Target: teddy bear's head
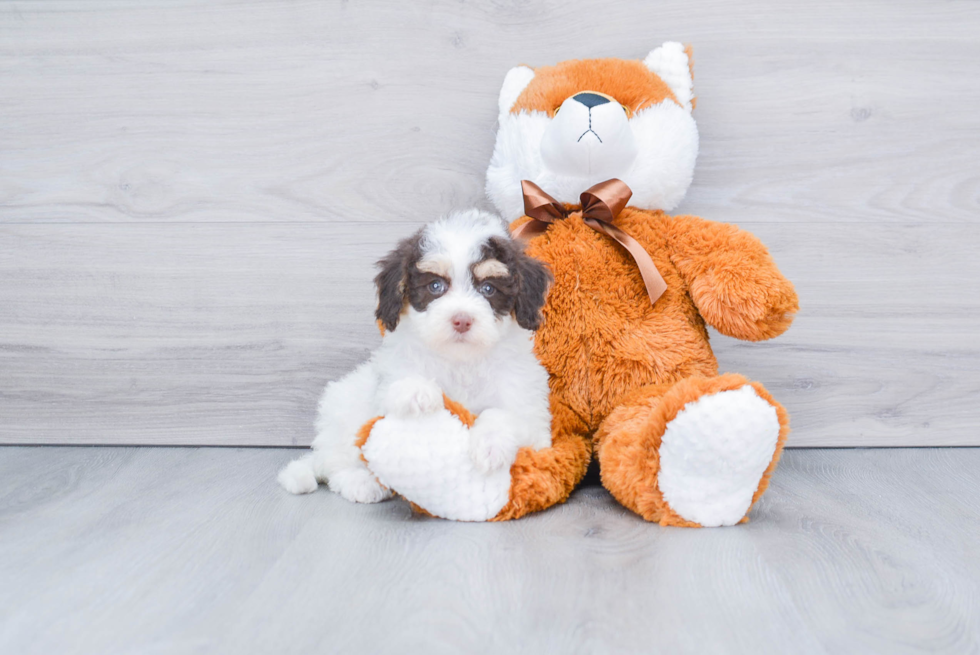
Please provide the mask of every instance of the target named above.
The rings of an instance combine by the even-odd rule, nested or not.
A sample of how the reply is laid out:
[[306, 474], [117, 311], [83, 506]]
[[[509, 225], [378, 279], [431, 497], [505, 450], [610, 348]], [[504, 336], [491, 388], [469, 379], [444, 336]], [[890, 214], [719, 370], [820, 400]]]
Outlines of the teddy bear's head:
[[507, 220], [523, 215], [522, 179], [531, 180], [560, 202], [578, 204], [580, 194], [592, 185], [613, 178], [621, 178], [634, 191], [630, 205], [646, 209], [672, 210], [682, 199], [691, 182], [698, 148], [698, 132], [691, 114], [694, 104], [690, 49], [670, 41], [650, 52], [644, 60], [601, 59], [568, 61], [535, 69], [521, 65], [508, 71], [499, 96], [499, 125], [493, 157], [487, 173], [487, 195]]

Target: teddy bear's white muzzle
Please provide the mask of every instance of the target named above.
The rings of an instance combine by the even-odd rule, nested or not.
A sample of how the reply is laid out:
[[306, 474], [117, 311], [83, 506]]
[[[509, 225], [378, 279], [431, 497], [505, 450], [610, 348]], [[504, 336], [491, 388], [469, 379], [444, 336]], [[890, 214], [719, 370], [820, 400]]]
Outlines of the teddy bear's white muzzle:
[[630, 170], [638, 153], [638, 147], [625, 110], [620, 104], [595, 93], [583, 92], [574, 95], [565, 100], [543, 135], [541, 146], [541, 155], [546, 168], [558, 175], [595, 179], [605, 179], [622, 176]]

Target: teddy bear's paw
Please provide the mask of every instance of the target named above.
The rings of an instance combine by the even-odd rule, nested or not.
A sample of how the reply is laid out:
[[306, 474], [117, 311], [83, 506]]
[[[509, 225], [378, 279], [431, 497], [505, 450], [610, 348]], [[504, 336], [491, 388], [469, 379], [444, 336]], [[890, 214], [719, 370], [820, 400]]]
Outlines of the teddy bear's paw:
[[479, 416], [470, 430], [470, 456], [475, 468], [484, 473], [489, 473], [506, 468], [510, 468], [516, 458], [518, 447], [514, 432], [513, 419], [505, 411], [494, 409], [487, 409]]
[[442, 391], [434, 381], [418, 376], [412, 376], [395, 381], [390, 387], [385, 398], [385, 416], [408, 418], [415, 417], [436, 412], [444, 407]]
[[335, 472], [330, 477], [328, 481], [329, 488], [351, 502], [362, 503], [375, 503], [385, 500], [392, 495], [390, 491], [381, 485], [372, 473], [364, 467], [347, 469]]
[[659, 451], [660, 466], [658, 485], [663, 496], [672, 509], [684, 519], [709, 527], [736, 524], [744, 517], [751, 504], [753, 496], [775, 452], [781, 426], [775, 408], [759, 396], [751, 386], [746, 385], [735, 389], [704, 396], [689, 403], [667, 424]]

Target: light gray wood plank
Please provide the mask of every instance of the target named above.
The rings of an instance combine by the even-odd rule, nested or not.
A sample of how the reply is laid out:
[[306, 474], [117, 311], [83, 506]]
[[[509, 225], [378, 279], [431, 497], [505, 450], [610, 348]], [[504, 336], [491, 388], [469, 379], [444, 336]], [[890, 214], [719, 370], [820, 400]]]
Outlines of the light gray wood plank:
[[[266, 221], [411, 220], [430, 211], [482, 202], [482, 181], [492, 146], [497, 91], [507, 69], [520, 62], [541, 65], [575, 57], [641, 57], [665, 39], [694, 43], [702, 157], [685, 210], [721, 220], [970, 222], [977, 216], [980, 181], [974, 163], [980, 153], [980, 88], [966, 82], [978, 75], [980, 8], [975, 3], [867, 2], [829, 6], [758, 0], [735, 7], [723, 2], [600, 2], [474, 6], [447, 1], [417, 3], [141, 3], [137, 6], [100, 2], [6, 3], [0, 18], [0, 144], [0, 222], [149, 221]], [[603, 21], [581, 21], [585, 15], [602, 15]]]
[[295, 451], [266, 449], [4, 448], [0, 457], [0, 651], [22, 653], [308, 653], [542, 653], [642, 652], [647, 653], [972, 653], [980, 651], [980, 567], [974, 553], [980, 533], [980, 449], [800, 450], [788, 451], [748, 525], [690, 531], [649, 525], [616, 504], [601, 488], [580, 488], [566, 505], [506, 524], [465, 524], [415, 517], [401, 500], [360, 507], [323, 490], [306, 497], [291, 497], [275, 486], [274, 473]]
[[[340, 376], [364, 358], [379, 341], [373, 317], [372, 263], [413, 226], [339, 224], [329, 231], [317, 224], [251, 225], [83, 225], [23, 225], [0, 227], [0, 238], [12, 247], [0, 264], [0, 363], [0, 443], [100, 443], [305, 445], [311, 442], [316, 400], [325, 383]], [[969, 445], [980, 439], [980, 413], [974, 400], [980, 391], [980, 360], [974, 328], [980, 315], [980, 291], [970, 282], [980, 275], [972, 244], [980, 240], [980, 226], [938, 226], [928, 230], [905, 226], [766, 224], [742, 224], [770, 241], [777, 260], [799, 287], [803, 309], [788, 334], [758, 345], [714, 336], [721, 370], [741, 372], [766, 384], [793, 414], [792, 446]]]
[[369, 235], [340, 226], [329, 231], [318, 225], [201, 225], [193, 227], [133, 224], [122, 226], [8, 226], [2, 230], [14, 254], [0, 263], [7, 302], [0, 309], [0, 357], [3, 363], [0, 441], [64, 443], [309, 444], [316, 400], [325, 383], [361, 362], [380, 340], [374, 320], [373, 263], [411, 226], [379, 226]]

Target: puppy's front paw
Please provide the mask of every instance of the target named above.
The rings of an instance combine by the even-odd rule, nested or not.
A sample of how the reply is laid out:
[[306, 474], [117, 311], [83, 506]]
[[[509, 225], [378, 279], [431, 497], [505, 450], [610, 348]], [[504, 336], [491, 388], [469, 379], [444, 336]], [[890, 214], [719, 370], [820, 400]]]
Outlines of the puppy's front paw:
[[351, 502], [364, 503], [376, 503], [391, 497], [391, 492], [380, 484], [376, 478], [366, 468], [354, 468], [352, 469], [339, 471], [330, 476], [328, 482], [329, 488]]
[[399, 379], [391, 385], [388, 391], [385, 402], [385, 415], [396, 417], [414, 417], [438, 411], [444, 407], [442, 392], [434, 381], [417, 376]]
[[517, 441], [515, 437], [513, 424], [507, 414], [499, 410], [487, 409], [479, 416], [470, 431], [470, 457], [477, 469], [484, 473], [490, 473], [505, 467], [509, 468], [515, 460], [518, 449]]

